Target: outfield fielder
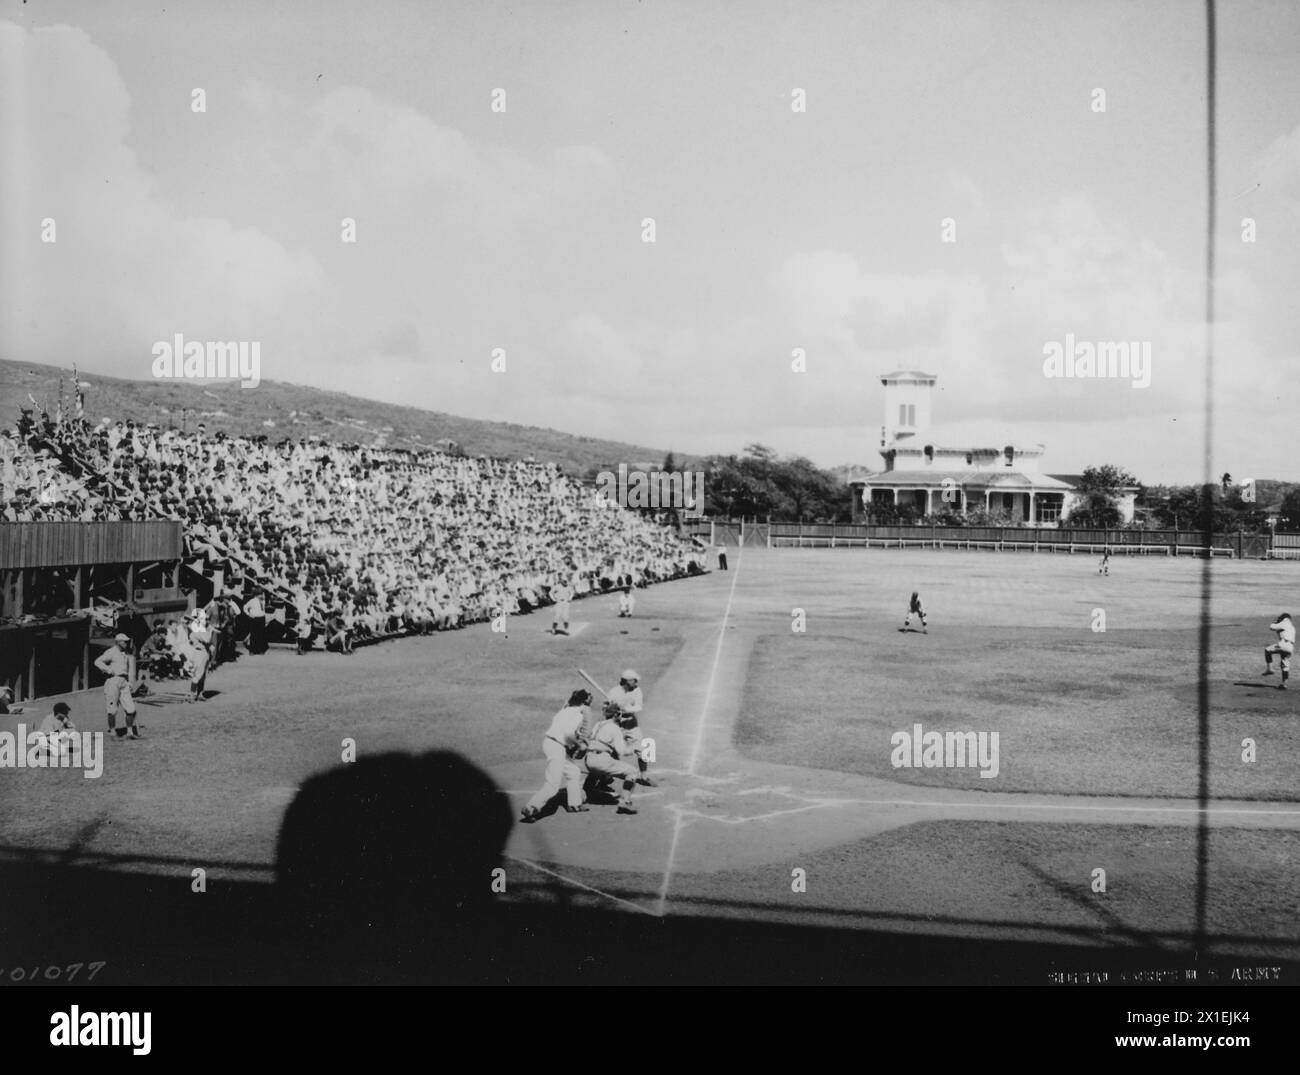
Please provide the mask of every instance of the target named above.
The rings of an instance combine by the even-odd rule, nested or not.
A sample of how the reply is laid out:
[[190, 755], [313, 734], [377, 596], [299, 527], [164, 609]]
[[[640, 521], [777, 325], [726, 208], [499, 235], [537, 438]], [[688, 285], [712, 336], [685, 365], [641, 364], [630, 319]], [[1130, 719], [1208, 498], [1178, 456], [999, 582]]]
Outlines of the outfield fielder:
[[914, 591], [911, 595], [909, 606], [909, 610], [905, 618], [904, 629], [909, 627], [912, 616], [915, 615], [919, 617], [922, 627], [923, 633], [928, 633], [926, 615], [922, 607], [921, 601], [919, 597], [919, 593]]
[[529, 801], [522, 810], [521, 821], [527, 823], [535, 822], [541, 817], [540, 811], [559, 791], [562, 784], [566, 794], [568, 812], [586, 812], [589, 808], [582, 803], [582, 771], [577, 764], [585, 751], [586, 742], [582, 734], [588, 715], [586, 708], [593, 701], [590, 691], [578, 690], [572, 693], [566, 706], [555, 714], [542, 744], [543, 753], [547, 760], [545, 781], [542, 787]]
[[1272, 675], [1272, 659], [1275, 654], [1280, 657], [1281, 679], [1277, 689], [1285, 689], [1290, 669], [1290, 659], [1294, 653], [1296, 636], [1296, 629], [1289, 613], [1280, 614], [1277, 621], [1270, 625], [1270, 629], [1278, 634], [1277, 642], [1264, 649], [1266, 665], [1265, 676]]

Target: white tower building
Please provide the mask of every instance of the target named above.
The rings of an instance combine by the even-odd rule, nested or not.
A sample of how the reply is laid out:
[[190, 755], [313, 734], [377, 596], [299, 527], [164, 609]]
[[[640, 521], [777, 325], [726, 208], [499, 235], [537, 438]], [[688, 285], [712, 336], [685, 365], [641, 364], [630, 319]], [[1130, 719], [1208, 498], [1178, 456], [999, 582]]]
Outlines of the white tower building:
[[884, 424], [882, 428], [881, 448], [892, 447], [896, 442], [917, 436], [930, 428], [932, 421], [932, 391], [937, 379], [935, 375], [916, 371], [895, 371], [881, 376], [884, 387]]

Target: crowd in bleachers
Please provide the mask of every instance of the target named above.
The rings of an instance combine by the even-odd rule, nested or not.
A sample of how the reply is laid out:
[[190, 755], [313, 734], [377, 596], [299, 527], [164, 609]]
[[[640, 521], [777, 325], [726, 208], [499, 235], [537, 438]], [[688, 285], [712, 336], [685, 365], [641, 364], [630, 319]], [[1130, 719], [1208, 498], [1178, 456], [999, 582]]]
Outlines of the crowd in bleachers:
[[578, 594], [661, 581], [704, 570], [699, 548], [562, 474], [554, 464], [459, 457], [442, 452], [337, 445], [317, 438], [302, 440], [232, 437], [119, 422], [34, 416], [25, 409], [17, 429], [0, 432], [0, 521], [173, 519], [184, 522], [188, 557], [200, 556], [250, 597], [256, 591], [266, 602], [268, 615], [285, 608], [290, 623], [305, 617], [320, 630], [342, 623], [351, 639], [446, 629], [548, 603], [551, 587], [568, 583]]

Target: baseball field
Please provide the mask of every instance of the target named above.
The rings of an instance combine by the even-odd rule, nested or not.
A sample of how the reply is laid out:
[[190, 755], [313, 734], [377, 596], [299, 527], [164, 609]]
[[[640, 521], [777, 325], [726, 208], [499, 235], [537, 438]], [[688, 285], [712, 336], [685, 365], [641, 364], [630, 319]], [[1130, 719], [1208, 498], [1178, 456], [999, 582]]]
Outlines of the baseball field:
[[[187, 706], [162, 689], [142, 707], [143, 741], [106, 743], [103, 776], [86, 780], [80, 770], [9, 769], [0, 774], [0, 851], [6, 858], [174, 877], [185, 885], [198, 867], [210, 883], [273, 881], [279, 824], [301, 781], [338, 765], [351, 740], [357, 756], [453, 749], [489, 775], [517, 811], [543, 781], [542, 735], [585, 669], [608, 688], [629, 665], [639, 672], [646, 699], [641, 731], [654, 742], [656, 788], [637, 788], [637, 816], [618, 816], [610, 804], [512, 827], [495, 898], [649, 916], [704, 916], [917, 934], [1176, 951], [1193, 942], [1197, 884], [1197, 645], [1204, 563], [1195, 559], [1117, 559], [1103, 578], [1095, 557], [908, 550], [731, 550], [731, 570], [639, 591], [635, 617], [618, 619], [615, 595], [576, 601], [572, 636], [550, 636], [547, 611], [512, 619], [504, 635], [485, 626], [363, 648], [352, 657], [278, 649], [222, 667], [208, 678], [209, 701]], [[1273, 617], [1300, 604], [1300, 575], [1293, 564], [1218, 561], [1211, 565], [1206, 948], [1216, 955], [1268, 960], [1300, 957], [1300, 681], [1284, 692], [1260, 675]], [[99, 692], [66, 696], [80, 730], [105, 728]], [[911, 591], [920, 592], [929, 624], [900, 631]]]

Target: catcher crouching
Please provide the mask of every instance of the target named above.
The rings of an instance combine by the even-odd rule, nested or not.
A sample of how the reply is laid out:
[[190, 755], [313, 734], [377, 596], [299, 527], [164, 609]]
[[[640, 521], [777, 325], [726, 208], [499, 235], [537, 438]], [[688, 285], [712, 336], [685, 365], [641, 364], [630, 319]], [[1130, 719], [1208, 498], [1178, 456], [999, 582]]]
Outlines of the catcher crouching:
[[614, 783], [621, 782], [622, 789], [617, 812], [621, 814], [636, 814], [637, 810], [632, 802], [632, 790], [638, 781], [639, 769], [635, 762], [636, 754], [627, 741], [626, 730], [635, 726], [635, 716], [624, 714], [616, 701], [605, 701], [602, 712], [603, 718], [595, 727], [586, 743], [585, 759], [588, 777], [583, 789], [588, 796], [604, 792], [611, 793]]

